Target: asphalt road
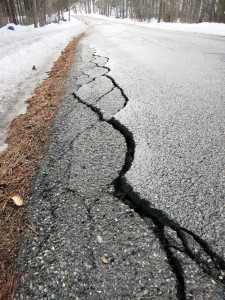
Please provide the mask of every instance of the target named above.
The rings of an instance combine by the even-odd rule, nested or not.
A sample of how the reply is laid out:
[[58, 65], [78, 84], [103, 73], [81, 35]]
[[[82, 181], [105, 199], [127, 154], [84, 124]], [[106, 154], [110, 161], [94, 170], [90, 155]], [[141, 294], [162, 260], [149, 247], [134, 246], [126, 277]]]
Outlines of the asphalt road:
[[225, 138], [225, 86], [224, 82], [225, 66], [225, 38], [204, 35], [148, 29], [88, 18], [89, 29], [80, 44], [74, 65], [65, 86], [64, 102], [56, 120], [56, 130], [49, 152], [41, 163], [28, 208], [39, 233], [35, 238], [28, 234], [18, 256], [18, 263], [23, 274], [17, 299], [145, 299], [224, 299], [225, 268], [224, 255], [225, 201], [224, 196], [225, 174]]

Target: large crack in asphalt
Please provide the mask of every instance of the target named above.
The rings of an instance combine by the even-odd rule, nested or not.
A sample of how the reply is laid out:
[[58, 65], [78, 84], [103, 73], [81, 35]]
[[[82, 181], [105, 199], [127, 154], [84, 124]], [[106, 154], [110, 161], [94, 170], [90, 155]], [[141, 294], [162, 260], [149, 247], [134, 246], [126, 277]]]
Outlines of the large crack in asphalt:
[[[18, 260], [21, 272], [20, 290], [14, 299], [44, 299], [124, 299], [184, 299], [191, 300], [222, 299], [222, 293], [224, 260], [212, 249], [210, 245], [196, 234], [181, 226], [161, 210], [152, 207], [151, 199], [143, 199], [126, 180], [126, 175], [133, 165], [135, 150], [135, 140], [130, 129], [117, 119], [116, 113], [122, 110], [129, 102], [125, 92], [110, 74], [110, 68], [104, 66], [110, 59], [98, 55], [89, 49], [81, 47], [71, 73], [66, 83], [63, 105], [58, 113], [54, 127], [55, 131], [48, 153], [41, 162], [31, 197], [27, 203], [31, 221], [37, 233], [35, 236], [29, 231], [23, 242]], [[199, 276], [196, 283], [188, 282], [193, 276]], [[104, 265], [102, 257], [110, 263]], [[208, 275], [204, 276], [201, 269]]]
[[[182, 263], [174, 250], [177, 250], [184, 253], [200, 267], [203, 271], [205, 273], [217, 282], [223, 285], [225, 284], [225, 279], [221, 275], [225, 270], [225, 262], [223, 258], [214, 251], [208, 243], [195, 233], [181, 226], [175, 221], [171, 219], [166, 213], [158, 209], [152, 207], [150, 200], [141, 198], [139, 194], [134, 191], [131, 185], [127, 183], [125, 176], [131, 167], [134, 159], [135, 147], [135, 142], [132, 134], [126, 126], [125, 126], [118, 120], [113, 117], [106, 119], [101, 109], [96, 106], [96, 103], [115, 88], [119, 89], [124, 99], [124, 108], [129, 101], [129, 100], [124, 91], [115, 80], [115, 79], [107, 74], [111, 71], [110, 68], [96, 62], [96, 58], [103, 59], [108, 62], [109, 58], [98, 55], [94, 53], [93, 58], [90, 62], [95, 64], [95, 68], [102, 68], [108, 71], [99, 77], [106, 77], [112, 82], [113, 86], [111, 90], [100, 97], [93, 103], [89, 103], [83, 99], [78, 95], [79, 87], [76, 92], [72, 93], [76, 100], [90, 109], [98, 116], [99, 121], [108, 123], [125, 138], [127, 149], [125, 158], [125, 162], [118, 176], [113, 182], [115, 190], [114, 195], [117, 198], [134, 210], [148, 225], [150, 219], [154, 224], [154, 233], [158, 239], [162, 248], [166, 255], [169, 264], [173, 272], [175, 273], [177, 282], [177, 298], [181, 300], [187, 299], [185, 278]], [[171, 237], [168, 233], [168, 227], [177, 237]], [[196, 243], [200, 249], [197, 253], [193, 249], [193, 245], [197, 246]], [[93, 77], [91, 81], [88, 84], [95, 81], [97, 77]], [[91, 76], [85, 72], [84, 75]]]

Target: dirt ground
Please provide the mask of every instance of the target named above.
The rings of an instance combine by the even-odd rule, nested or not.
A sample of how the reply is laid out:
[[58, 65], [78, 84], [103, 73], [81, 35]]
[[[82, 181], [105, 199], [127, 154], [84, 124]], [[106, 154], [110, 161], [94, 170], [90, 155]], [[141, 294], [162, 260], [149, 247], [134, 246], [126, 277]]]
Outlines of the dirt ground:
[[[50, 138], [53, 132], [53, 122], [57, 111], [60, 106], [63, 89], [63, 84], [70, 70], [70, 67], [75, 57], [75, 52], [77, 44], [83, 33], [73, 39], [63, 51], [50, 72], [48, 78], [44, 80], [42, 84], [36, 88], [32, 97], [26, 101], [28, 104], [26, 113], [15, 118], [12, 122], [9, 129], [7, 139], [8, 148], [0, 154], [0, 258], [0, 300], [10, 300], [14, 298], [14, 294], [17, 286], [17, 280], [19, 273], [14, 264], [14, 257], [22, 234], [27, 230], [35, 230], [26, 212], [24, 205], [29, 196], [34, 176], [39, 163], [44, 153], [48, 150]], [[14, 196], [18, 197], [16, 202]]]

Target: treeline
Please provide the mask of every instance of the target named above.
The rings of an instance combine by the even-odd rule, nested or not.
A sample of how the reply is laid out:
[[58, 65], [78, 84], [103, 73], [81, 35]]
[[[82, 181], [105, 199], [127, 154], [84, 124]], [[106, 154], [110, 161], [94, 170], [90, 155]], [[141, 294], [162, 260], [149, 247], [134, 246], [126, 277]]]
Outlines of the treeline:
[[[0, 27], [10, 22], [11, 23], [25, 25], [34, 24], [35, 27], [42, 26], [50, 22], [57, 22], [61, 19], [64, 19], [63, 15], [63, 11], [73, 6], [75, 12], [84, 11], [87, 13], [96, 12], [103, 15], [110, 16], [114, 16], [118, 18], [135, 18], [141, 21], [146, 20], [150, 21], [153, 17], [159, 21], [172, 22], [179, 21], [185, 23], [216, 22], [221, 22], [225, 23], [225, 0], [0, 0]], [[51, 16], [55, 14], [55, 18]]]
[[43, 26], [51, 22], [57, 22], [61, 19], [64, 19], [63, 15], [63, 11], [71, 6], [70, 5], [69, 0], [0, 0], [0, 28], [8, 23], [14, 23], [15, 25], [19, 24], [23, 25], [27, 25], [34, 24], [34, 27]]
[[97, 12], [102, 15], [111, 16], [113, 15], [118, 18], [135, 18], [141, 21], [146, 20], [150, 21], [153, 17], [159, 21], [172, 22], [179, 21], [185, 23], [215, 22], [225, 22], [225, 0], [80, 0], [75, 2], [74, 9], [76, 13], [82, 8], [86, 13]]

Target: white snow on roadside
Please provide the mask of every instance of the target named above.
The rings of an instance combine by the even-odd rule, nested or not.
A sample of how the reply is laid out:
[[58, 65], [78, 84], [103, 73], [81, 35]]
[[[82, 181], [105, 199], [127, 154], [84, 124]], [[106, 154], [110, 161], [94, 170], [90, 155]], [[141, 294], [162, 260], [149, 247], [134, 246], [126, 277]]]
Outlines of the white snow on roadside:
[[[173, 31], [192, 32], [192, 33], [209, 34], [223, 36], [225, 36], [225, 24], [223, 23], [209, 23], [205, 22], [197, 24], [172, 23], [168, 23], [164, 22], [157, 23], [157, 19], [153, 19], [149, 22], [145, 21], [146, 22], [140, 22], [129, 19], [123, 19], [112, 17], [108, 17], [101, 15], [91, 13], [93, 14], [84, 14], [84, 22], [85, 20], [85, 16], [87, 17], [91, 17], [100, 19], [105, 20], [112, 21], [125, 24], [129, 24], [137, 26], [150, 28], [155, 29], [160, 29]], [[80, 13], [75, 15], [81, 17]]]
[[[44, 27], [34, 29], [33, 26], [24, 26], [9, 24], [0, 29], [0, 152], [4, 150], [7, 146], [4, 142], [9, 124], [17, 115], [25, 112], [26, 108], [24, 101], [33, 93], [35, 89], [47, 75], [46, 73], [50, 71], [54, 62], [60, 56], [61, 52], [67, 45], [71, 39], [86, 30], [86, 26], [76, 19], [72, 17], [70, 22], [62, 22], [59, 24], [51, 24]], [[15, 29], [14, 31], [8, 29], [8, 25], [12, 25]], [[31, 70], [34, 64], [36, 68], [36, 71]]]

